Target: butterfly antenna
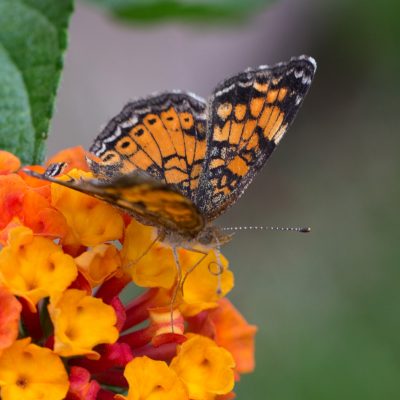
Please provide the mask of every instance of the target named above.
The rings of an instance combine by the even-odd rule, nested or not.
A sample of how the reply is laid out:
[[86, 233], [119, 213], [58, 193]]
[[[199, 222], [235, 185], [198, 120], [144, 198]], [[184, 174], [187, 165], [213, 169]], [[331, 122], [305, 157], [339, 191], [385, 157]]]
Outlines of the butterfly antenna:
[[222, 227], [221, 230], [226, 231], [238, 231], [257, 230], [261, 230], [280, 231], [288, 231], [302, 233], [307, 233], [311, 232], [311, 228], [309, 227], [286, 227], [266, 226], [235, 226], [231, 227]]

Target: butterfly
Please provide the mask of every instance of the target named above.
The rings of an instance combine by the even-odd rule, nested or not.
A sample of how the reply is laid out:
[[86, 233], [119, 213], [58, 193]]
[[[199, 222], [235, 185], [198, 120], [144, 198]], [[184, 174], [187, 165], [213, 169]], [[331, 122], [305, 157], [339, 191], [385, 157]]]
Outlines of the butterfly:
[[308, 92], [316, 70], [316, 63], [314, 58], [302, 55], [284, 63], [247, 70], [221, 82], [207, 101], [191, 93], [175, 91], [158, 94], [128, 103], [118, 115], [113, 118], [95, 140], [89, 151], [97, 158], [87, 158], [95, 179], [73, 179], [61, 181], [54, 177], [60, 172], [59, 166], [53, 166], [43, 174], [31, 172], [34, 176], [60, 184], [96, 197], [122, 209], [144, 224], [158, 227], [159, 237], [175, 246], [189, 246], [193, 243], [214, 247], [228, 241], [231, 237], [211, 223], [237, 201], [268, 159], [287, 131]]

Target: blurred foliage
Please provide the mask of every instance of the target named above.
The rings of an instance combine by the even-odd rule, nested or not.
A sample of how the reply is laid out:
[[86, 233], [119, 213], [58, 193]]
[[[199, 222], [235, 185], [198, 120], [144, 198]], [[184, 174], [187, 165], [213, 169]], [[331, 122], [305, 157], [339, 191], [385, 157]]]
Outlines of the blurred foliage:
[[66, 33], [69, 17], [73, 9], [73, 0], [0, 0], [0, 148], [13, 152], [20, 157], [23, 163], [39, 163], [42, 159], [56, 92], [63, 64], [63, 54], [66, 47]]
[[[385, 72], [386, 77], [389, 73], [397, 72], [400, 65], [400, 53], [399, 49], [400, 41], [400, 26], [398, 19], [400, 12], [400, 3], [396, 0], [383, 0], [377, 5], [376, 1], [368, 0], [341, 0], [335, 5], [334, 14], [323, 36], [316, 40], [322, 45], [321, 40], [326, 40], [328, 35], [334, 45], [339, 46], [347, 51], [341, 51], [347, 58], [348, 56], [351, 65], [353, 61], [357, 61], [364, 63], [364, 69], [370, 69], [377, 68], [379, 72]], [[385, 70], [381, 71], [379, 66], [384, 66]]]
[[170, 19], [191, 21], [206, 22], [210, 20], [216, 20], [238, 18], [242, 18], [260, 8], [260, 7], [273, 1], [274, 0], [249, 0], [245, 1], [241, 0], [87, 0], [105, 8], [111, 12], [113, 16], [127, 21], [142, 22], [153, 22]]

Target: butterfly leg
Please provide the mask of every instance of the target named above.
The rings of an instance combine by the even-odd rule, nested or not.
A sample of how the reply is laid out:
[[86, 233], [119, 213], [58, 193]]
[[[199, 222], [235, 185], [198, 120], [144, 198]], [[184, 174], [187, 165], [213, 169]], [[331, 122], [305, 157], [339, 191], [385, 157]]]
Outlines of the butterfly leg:
[[[182, 279], [182, 267], [181, 267], [177, 251], [177, 247], [172, 247], [173, 254], [177, 271], [177, 278], [173, 293], [171, 300], [170, 306], [171, 324], [172, 332], [174, 332], [173, 321], [173, 311], [179, 290], [181, 291], [183, 298], [184, 294], [184, 285], [190, 273], [192, 273], [206, 258], [210, 253], [193, 248], [185, 248], [185, 250], [192, 252], [197, 253], [202, 255], [198, 261], [191, 267], [187, 270]], [[218, 271], [213, 272], [210, 266], [215, 262], [210, 263], [209, 268], [209, 272], [214, 275], [218, 277], [217, 290], [217, 294], [220, 296], [222, 292], [221, 285], [221, 276], [223, 272], [223, 268], [220, 257], [220, 253], [219, 249], [216, 249], [216, 254]]]
[[[217, 286], [217, 295], [220, 296], [222, 295], [222, 280], [223, 266], [221, 260], [221, 254], [219, 244], [215, 250], [216, 257], [217, 261], [217, 265], [218, 269], [216, 273], [218, 281]], [[210, 269], [210, 273], [215, 274], [211, 271]], [[217, 237], [216, 240], [218, 241]]]
[[197, 253], [202, 254], [202, 256], [192, 267], [187, 270], [184, 276], [180, 285], [182, 296], [184, 296], [184, 285], [190, 273], [192, 273], [196, 268], [199, 264], [201, 264], [208, 255], [210, 253], [199, 250], [192, 248], [187, 248], [186, 250]]
[[216, 243], [215, 252], [217, 262], [217, 266], [218, 268], [216, 273], [213, 272], [209, 266], [209, 272], [217, 276], [218, 281], [217, 286], [217, 295], [220, 296], [222, 295], [222, 274], [224, 270], [221, 260], [221, 253], [220, 249], [221, 245], [218, 237], [215, 233], [214, 238], [214, 239]]
[[173, 253], [175, 264], [175, 265], [177, 272], [177, 277], [176, 282], [174, 287], [170, 305], [170, 318], [172, 334], [173, 332], [174, 334], [173, 316], [174, 307], [177, 297], [179, 289], [181, 285], [182, 275], [182, 269], [180, 264], [179, 257], [177, 251], [177, 247], [173, 245], [172, 251], [173, 249]]
[[[223, 272], [223, 268], [220, 257], [220, 251], [217, 247], [215, 250], [217, 262], [216, 264], [218, 268], [216, 272], [212, 271], [211, 266], [214, 262], [210, 262], [208, 269], [211, 274], [217, 276], [218, 281], [217, 284], [217, 293], [219, 297], [222, 293], [221, 284], [221, 277]], [[209, 252], [205, 252], [194, 248], [185, 248], [186, 250], [204, 255], [186, 272], [181, 283], [181, 287], [182, 297], [184, 294], [184, 284], [190, 273], [192, 273], [198, 265], [202, 263], [205, 259], [208, 256]]]
[[134, 260], [129, 261], [125, 268], [129, 268], [133, 266], [143, 259], [149, 252], [156, 242], [160, 241], [162, 239], [162, 235], [160, 234], [158, 234], [156, 238], [152, 241], [142, 254]]

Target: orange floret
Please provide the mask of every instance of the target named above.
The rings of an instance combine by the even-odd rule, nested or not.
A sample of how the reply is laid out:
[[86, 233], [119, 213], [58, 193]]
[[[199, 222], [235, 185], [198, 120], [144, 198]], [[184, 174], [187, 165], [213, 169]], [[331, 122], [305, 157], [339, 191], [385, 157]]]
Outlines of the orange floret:
[[49, 349], [40, 347], [30, 343], [30, 337], [16, 342], [4, 351], [0, 357], [0, 378], [1, 396], [2, 400], [61, 400], [65, 398], [69, 386], [68, 377], [61, 359]]
[[19, 216], [23, 215], [23, 207], [24, 197], [27, 187], [25, 183], [22, 178], [15, 174], [0, 176], [0, 207], [1, 211], [0, 216], [0, 229], [5, 228], [8, 224], [15, 216]]
[[79, 270], [88, 281], [93, 288], [99, 285], [116, 273], [121, 264], [121, 261], [119, 253], [115, 246], [108, 244], [100, 244], [79, 255], [75, 260]]
[[66, 221], [62, 214], [55, 209], [51, 207], [49, 200], [41, 195], [34, 189], [30, 189], [25, 192], [23, 206], [23, 223], [34, 231], [34, 232], [45, 236], [62, 238], [67, 232], [67, 226]]
[[255, 325], [250, 325], [228, 299], [220, 299], [218, 307], [209, 311], [209, 317], [215, 328], [215, 340], [217, 344], [227, 349], [234, 357], [236, 365], [236, 371], [239, 373], [251, 373], [254, 369], [254, 339], [257, 329]]
[[121, 400], [172, 400], [189, 400], [186, 388], [175, 372], [163, 361], [155, 361], [145, 356], [135, 358], [126, 365], [124, 375], [129, 384], [129, 391], [127, 396], [118, 395], [114, 398]]
[[[101, 243], [121, 238], [124, 226], [122, 217], [120, 212], [110, 205], [93, 197], [54, 183], [51, 185], [52, 205], [63, 214], [70, 229], [68, 236], [64, 241], [65, 244], [81, 244], [87, 246], [94, 246]], [[91, 178], [91, 174], [80, 171], [74, 169], [67, 174], [69, 175], [58, 178], [66, 180], [73, 178], [77, 179], [84, 178]]]
[[170, 368], [176, 372], [178, 376], [185, 384], [188, 389], [190, 399], [195, 400], [200, 400], [212, 398], [216, 395], [222, 395], [231, 392], [234, 386], [234, 373], [233, 369], [235, 365], [232, 355], [225, 349], [216, 345], [211, 339], [198, 335], [189, 334], [187, 341], [182, 344], [178, 350], [177, 356], [171, 361]]
[[13, 155], [13, 154], [3, 150], [0, 150], [0, 175], [7, 174], [17, 171], [20, 167], [21, 166], [20, 161], [17, 157]]
[[90, 358], [98, 359], [99, 355], [93, 348], [97, 345], [104, 343], [114, 343], [118, 338], [119, 333], [115, 326], [117, 319], [113, 307], [106, 304], [100, 299], [89, 296], [83, 291], [73, 289], [69, 289], [64, 292], [51, 297], [48, 309], [54, 326], [55, 337], [54, 346], [54, 351], [58, 354], [65, 357], [80, 355], [86, 355]]
[[20, 303], [11, 293], [6, 287], [0, 285], [0, 355], [2, 350], [12, 345], [13, 342], [17, 339], [20, 316], [21, 311], [22, 307]]
[[26, 166], [22, 169], [20, 169], [17, 173], [25, 182], [28, 186], [33, 188], [37, 188], [44, 197], [50, 199], [50, 182], [45, 180], [39, 179], [30, 175], [24, 172], [25, 170], [34, 171], [41, 174], [45, 173], [45, 167], [38, 165], [31, 166]]
[[190, 271], [183, 283], [183, 302], [180, 307], [181, 312], [186, 316], [192, 316], [206, 309], [217, 307], [219, 298], [226, 295], [234, 286], [234, 278], [233, 274], [228, 268], [228, 263], [225, 257], [221, 255], [217, 255], [216, 251], [212, 250], [208, 254], [191, 272], [191, 268], [204, 256], [195, 252], [181, 249], [179, 253], [180, 262], [183, 267], [183, 273]]
[[31, 187], [27, 184], [21, 176], [13, 174], [7, 175], [0, 175], [0, 218], [1, 244], [5, 244], [10, 227], [15, 225], [22, 224], [31, 228], [34, 232], [45, 236], [54, 237], [63, 237], [67, 230], [66, 222], [64, 218], [58, 211], [51, 207], [49, 200], [46, 186], [37, 188]]
[[156, 229], [152, 227], [143, 225], [133, 219], [125, 231], [125, 236], [123, 248], [121, 253], [123, 260], [123, 268], [132, 276], [132, 280], [139, 286], [146, 287], [160, 287], [169, 289], [173, 286], [176, 280], [176, 269], [171, 248], [159, 242], [155, 242], [157, 235]]
[[52, 294], [59, 291], [65, 290], [77, 276], [77, 269], [72, 257], [64, 253], [61, 248], [52, 241], [42, 237], [34, 236], [33, 232], [29, 228], [23, 227], [18, 227], [10, 230], [8, 245], [3, 248], [0, 253], [0, 281], [14, 294], [22, 297], [26, 299], [32, 311], [35, 310], [35, 306], [39, 300]]

